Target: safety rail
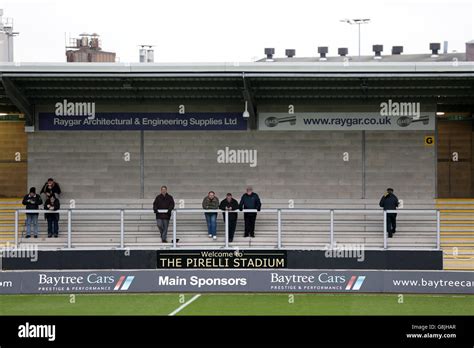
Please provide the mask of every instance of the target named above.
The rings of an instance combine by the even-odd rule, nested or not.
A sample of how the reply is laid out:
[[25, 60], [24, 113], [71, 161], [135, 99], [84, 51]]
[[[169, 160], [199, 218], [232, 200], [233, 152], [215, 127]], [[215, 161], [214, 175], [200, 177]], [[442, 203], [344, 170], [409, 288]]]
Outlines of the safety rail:
[[[172, 247], [177, 249], [177, 216], [181, 214], [198, 213], [225, 213], [225, 248], [229, 248], [229, 234], [228, 213], [277, 213], [277, 248], [282, 249], [282, 215], [287, 213], [318, 214], [328, 214], [329, 230], [329, 241], [331, 248], [335, 246], [334, 225], [335, 227], [335, 215], [342, 214], [383, 215], [383, 245], [383, 249], [388, 249], [387, 232], [387, 213], [416, 214], [434, 214], [436, 223], [436, 250], [440, 250], [440, 210], [436, 209], [406, 209], [394, 210], [366, 209], [314, 209], [282, 208], [274, 209], [262, 209], [258, 211], [254, 209], [248, 209], [241, 211], [190, 209], [176, 209], [171, 211], [172, 229], [173, 240]], [[76, 214], [116, 214], [119, 216], [120, 230], [120, 248], [125, 248], [125, 219], [127, 214], [154, 214], [154, 210], [144, 209], [63, 209], [55, 211], [43, 210], [36, 210], [16, 209], [14, 220], [15, 246], [18, 247], [19, 217], [21, 213], [29, 214], [33, 213], [38, 214], [47, 214], [51, 213], [58, 214], [67, 214], [67, 249], [72, 248], [72, 216]], [[158, 210], [159, 213], [165, 213], [169, 210]]]

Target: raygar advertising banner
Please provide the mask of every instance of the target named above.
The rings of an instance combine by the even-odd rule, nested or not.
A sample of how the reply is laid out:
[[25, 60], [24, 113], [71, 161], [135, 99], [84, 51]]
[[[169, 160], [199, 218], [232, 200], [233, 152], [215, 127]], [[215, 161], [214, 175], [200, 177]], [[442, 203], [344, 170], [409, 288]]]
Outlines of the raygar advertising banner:
[[427, 293], [474, 294], [474, 280], [471, 272], [455, 271], [378, 271], [348, 270], [344, 271], [324, 270], [284, 270], [280, 269], [256, 270], [210, 270], [172, 269], [174, 270], [108, 271], [42, 271], [0, 272], [0, 294], [102, 293], [197, 292], [252, 292], [275, 293], [361, 293]]
[[306, 113], [296, 113], [292, 114], [284, 113], [259, 113], [258, 120], [259, 130], [272, 131], [289, 131], [293, 130], [298, 131], [310, 131], [327, 130], [331, 131], [344, 130], [398, 130], [396, 131], [426, 130], [435, 131], [435, 115], [433, 112], [429, 113], [421, 113], [418, 115], [385, 115], [375, 112], [370, 113], [348, 112], [310, 112]]
[[39, 113], [38, 118], [39, 130], [58, 131], [89, 130], [155, 130], [159, 131], [202, 130], [247, 130], [247, 121], [242, 117], [242, 113], [188, 113], [184, 114], [174, 113], [133, 113], [129, 112], [125, 113], [121, 112], [87, 113], [80, 115], [76, 113], [68, 114], [60, 114], [59, 113]]

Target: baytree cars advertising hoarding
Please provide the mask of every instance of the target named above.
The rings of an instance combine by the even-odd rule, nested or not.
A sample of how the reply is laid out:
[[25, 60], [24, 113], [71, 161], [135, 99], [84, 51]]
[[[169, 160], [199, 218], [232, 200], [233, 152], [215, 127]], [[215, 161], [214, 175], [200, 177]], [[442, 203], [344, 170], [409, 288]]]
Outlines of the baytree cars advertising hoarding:
[[349, 270], [345, 271], [323, 270], [205, 270], [180, 269], [182, 270], [96, 271], [10, 271], [0, 273], [0, 294], [20, 294], [82, 293], [171, 292], [265, 292], [340, 293], [353, 293], [357, 292], [378, 293], [431, 293], [474, 294], [474, 281], [472, 272], [454, 271], [375, 271]]

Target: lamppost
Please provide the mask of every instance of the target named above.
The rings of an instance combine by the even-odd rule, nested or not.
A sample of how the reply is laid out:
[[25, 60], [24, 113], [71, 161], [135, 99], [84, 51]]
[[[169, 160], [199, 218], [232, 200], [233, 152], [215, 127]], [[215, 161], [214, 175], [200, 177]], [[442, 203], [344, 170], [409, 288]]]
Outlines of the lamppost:
[[370, 19], [366, 18], [368, 19], [343, 19], [339, 21], [342, 22], [347, 23], [353, 25], [355, 24], [358, 25], [358, 53], [359, 57], [361, 55], [360, 51], [361, 45], [361, 30], [360, 28], [361, 24], [368, 24], [370, 21]]

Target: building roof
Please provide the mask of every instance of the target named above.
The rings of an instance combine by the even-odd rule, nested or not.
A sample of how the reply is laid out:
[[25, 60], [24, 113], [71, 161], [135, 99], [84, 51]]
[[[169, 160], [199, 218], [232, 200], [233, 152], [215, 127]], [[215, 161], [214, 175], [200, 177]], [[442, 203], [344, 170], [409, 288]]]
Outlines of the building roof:
[[430, 73], [447, 72], [474, 72], [474, 62], [468, 62], [454, 59], [455, 55], [449, 59], [432, 61], [428, 60], [418, 61], [398, 61], [394, 58], [377, 60], [372, 59], [365, 61], [355, 59], [345, 61], [340, 57], [329, 57], [327, 61], [322, 62], [315, 58], [278, 58], [273, 62], [259, 61], [255, 62], [191, 63], [6, 63], [0, 64], [0, 74], [5, 75], [17, 74], [38, 76], [44, 73], [49, 73], [57, 75], [79, 73], [96, 73], [104, 75], [109, 73], [116, 74], [122, 73], [127, 74], [162, 74], [166, 73], [177, 74], [189, 73], [193, 74], [208, 73], [212, 75], [230, 73], [237, 74], [246, 73], [253, 74], [284, 73], [288, 74], [295, 73], [365, 73], [413, 73], [426, 72]]
[[[381, 55], [381, 60], [375, 60], [373, 55], [369, 56], [354, 56], [348, 55], [344, 57], [340, 56], [327, 56], [326, 62], [342, 62], [346, 61], [350, 62], [367, 63], [384, 63], [388, 62], [393, 63], [420, 63], [425, 62], [425, 63], [448, 62], [458, 61], [459, 62], [466, 61], [466, 53], [454, 53], [440, 54], [433, 58], [431, 54], [402, 54], [404, 53], [396, 55]], [[320, 62], [319, 56], [311, 57], [295, 57], [290, 58], [286, 57], [274, 58], [274, 62]], [[258, 62], [265, 62], [265, 57]]]
[[287, 102], [349, 99], [358, 100], [394, 99], [398, 98], [445, 103], [471, 103], [474, 98], [474, 62], [450, 60], [442, 61], [417, 61], [413, 62], [381, 60], [343, 62], [339, 61], [297, 61], [293, 58], [287, 61], [240, 63], [12, 63], [0, 65], [0, 112], [20, 112], [26, 115], [27, 123], [33, 121], [35, 105], [44, 104], [49, 105], [59, 100], [90, 100], [117, 103], [189, 100], [200, 101], [223, 100], [235, 102], [248, 101], [251, 115], [256, 114], [257, 104], [263, 101], [283, 101]]

